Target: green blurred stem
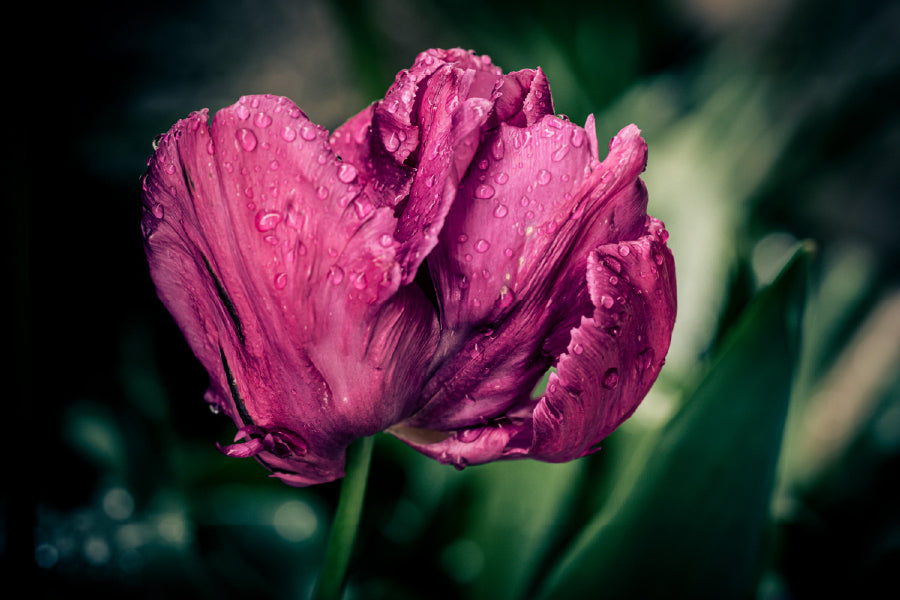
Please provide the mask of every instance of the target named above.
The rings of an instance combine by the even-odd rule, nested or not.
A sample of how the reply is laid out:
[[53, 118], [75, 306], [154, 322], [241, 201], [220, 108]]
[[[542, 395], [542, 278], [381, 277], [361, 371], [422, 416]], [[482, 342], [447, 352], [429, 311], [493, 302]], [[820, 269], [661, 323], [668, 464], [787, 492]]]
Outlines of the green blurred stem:
[[314, 600], [336, 600], [341, 597], [345, 576], [356, 537], [364, 500], [367, 480], [374, 442], [374, 437], [366, 437], [356, 441], [348, 448], [346, 461], [345, 476], [342, 482], [340, 497], [329, 537], [322, 569], [316, 590], [313, 596]]

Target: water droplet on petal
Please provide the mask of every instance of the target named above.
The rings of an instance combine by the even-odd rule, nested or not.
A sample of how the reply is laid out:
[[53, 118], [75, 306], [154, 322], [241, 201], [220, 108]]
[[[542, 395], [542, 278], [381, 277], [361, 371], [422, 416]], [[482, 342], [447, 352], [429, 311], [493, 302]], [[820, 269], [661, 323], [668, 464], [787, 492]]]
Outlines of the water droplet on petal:
[[479, 239], [474, 245], [475, 250], [480, 253], [485, 253], [490, 247], [490, 242], [484, 239]]
[[567, 144], [563, 144], [552, 154], [551, 158], [553, 162], [559, 162], [563, 160], [568, 153], [570, 146]]
[[355, 288], [359, 290], [363, 290], [367, 287], [368, 283], [365, 273], [360, 273], [355, 279], [353, 283]]
[[503, 285], [500, 290], [500, 295], [495, 304], [496, 307], [502, 309], [506, 308], [511, 305], [514, 299], [514, 293], [507, 287], [509, 286]]
[[300, 134], [303, 139], [307, 141], [312, 141], [317, 137], [317, 132], [315, 126], [309, 123], [307, 123], [302, 126], [300, 130]]
[[243, 104], [239, 104], [236, 109], [236, 113], [239, 119], [243, 121], [247, 119], [250, 115], [250, 110]]
[[267, 114], [263, 112], [259, 112], [254, 118], [254, 122], [258, 127], [262, 128], [266, 128], [271, 125], [272, 121], [272, 117]]
[[494, 159], [499, 161], [503, 158], [504, 154], [504, 145], [502, 139], [498, 138], [491, 146], [491, 153]]
[[327, 187], [323, 185], [322, 185], [317, 188], [317, 196], [321, 199], [323, 200], [327, 198], [329, 194], [329, 191]]
[[[274, 171], [278, 170], [279, 166], [279, 164], [277, 160], [272, 160], [269, 165], [269, 170]], [[277, 192], [274, 194], [277, 195]]]
[[274, 279], [274, 284], [276, 288], [280, 290], [285, 288], [287, 283], [287, 275], [284, 273], [278, 273]]
[[488, 199], [494, 196], [495, 191], [493, 187], [486, 184], [484, 184], [477, 187], [475, 191], [475, 197], [482, 199]]
[[583, 354], [584, 350], [583, 346], [579, 343], [577, 343], [573, 346], [572, 350], [574, 354], [579, 355]]
[[508, 208], [502, 204], [498, 204], [494, 209], [493, 213], [496, 218], [500, 218], [505, 217], [508, 213]]
[[393, 237], [389, 234], [383, 234], [380, 239], [381, 246], [386, 248], [391, 246], [393, 242]]
[[353, 165], [346, 163], [342, 163], [338, 170], [338, 178], [341, 182], [346, 183], [351, 183], [356, 179], [357, 175], [357, 169]]
[[619, 380], [619, 376], [616, 368], [609, 368], [605, 373], [603, 380], [603, 386], [608, 389], [614, 389], [618, 384]]
[[329, 276], [329, 280], [331, 283], [336, 285], [341, 283], [344, 278], [344, 272], [342, 268], [336, 265], [330, 269]]
[[625, 257], [626, 257], [630, 254], [630, 250], [628, 246], [626, 245], [620, 245], [618, 248], [618, 252], [620, 256]]
[[396, 151], [399, 147], [401, 142], [398, 135], [396, 131], [391, 131], [389, 136], [384, 140], [384, 144], [385, 148], [388, 152], [392, 152]]
[[165, 170], [167, 174], [172, 175], [176, 172], [176, 168], [175, 165], [170, 163], [171, 164], [166, 165]]
[[363, 219], [369, 215], [373, 211], [374, 207], [368, 200], [364, 195], [362, 199], [358, 199], [353, 202], [356, 213], [359, 219]]
[[603, 307], [607, 309], [611, 309], [614, 303], [613, 297], [602, 295], [600, 299], [600, 302]]
[[573, 146], [577, 148], [582, 146], [584, 141], [585, 134], [584, 130], [580, 128], [577, 128], [573, 130], [571, 141]]
[[295, 130], [289, 126], [285, 126], [281, 132], [281, 137], [287, 142], [291, 142], [295, 140], [297, 135]]
[[653, 348], [647, 348], [639, 354], [638, 353], [637, 360], [637, 364], [638, 368], [642, 371], [647, 370], [651, 365], [653, 361], [653, 354], [654, 356]]
[[274, 229], [281, 220], [282, 217], [280, 213], [274, 212], [258, 212], [255, 219], [256, 228], [261, 232], [266, 232]]
[[457, 239], [460, 244], [465, 243], [469, 239], [467, 235], [463, 233], [459, 235]]
[[552, 177], [551, 173], [545, 169], [541, 169], [538, 174], [537, 180], [540, 185], [547, 185], [551, 181]]
[[211, 156], [215, 154], [215, 146], [214, 142], [212, 138], [211, 137], [206, 147], [207, 151], [207, 153]]
[[241, 147], [248, 152], [254, 151], [258, 143], [257, 138], [253, 131], [245, 128], [241, 128], [236, 131], [236, 137]]
[[160, 204], [155, 204], [152, 209], [153, 215], [158, 219], [164, 219], [164, 207]]
[[508, 174], [504, 172], [500, 172], [494, 176], [494, 179], [496, 183], [502, 185], [506, 183], [509, 179], [509, 175]]
[[654, 260], [657, 265], [662, 265], [664, 261], [664, 260], [662, 255], [658, 253], [654, 255]]
[[471, 428], [462, 429], [457, 432], [457, 439], [463, 443], [471, 443], [479, 439], [484, 432], [484, 427], [473, 427]]

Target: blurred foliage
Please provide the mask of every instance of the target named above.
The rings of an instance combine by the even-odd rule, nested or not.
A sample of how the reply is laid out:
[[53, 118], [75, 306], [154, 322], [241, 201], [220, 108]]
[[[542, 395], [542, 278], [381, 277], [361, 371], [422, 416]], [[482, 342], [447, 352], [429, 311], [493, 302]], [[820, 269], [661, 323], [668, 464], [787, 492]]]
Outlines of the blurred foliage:
[[[389, 436], [378, 436], [358, 546], [352, 562], [348, 598], [528, 598], [580, 538], [632, 543], [628, 528], [596, 529], [662, 506], [643, 531], [653, 547], [670, 551], [672, 560], [630, 549], [634, 561], [646, 560], [661, 572], [713, 551], [702, 544], [689, 555], [672, 538], [685, 523], [654, 533], [698, 491], [687, 477], [672, 480], [666, 465], [720, 451], [730, 431], [689, 438], [693, 453], [680, 454], [664, 444], [686, 421], [733, 422], [734, 441], [768, 453], [757, 475], [773, 489], [756, 489], [724, 516], [710, 507], [708, 528], [720, 517], [747, 521], [747, 546], [731, 549], [752, 554], [759, 538], [765, 542], [748, 592], [761, 600], [865, 594], [887, 583], [900, 563], [900, 498], [895, 488], [900, 454], [900, 169], [900, 88], [900, 6], [886, 0], [683, 0], [644, 0], [630, 3], [425, 0], [192, 1], [67, 5], [23, 21], [42, 24], [33, 36], [51, 58], [14, 59], [10, 68], [25, 105], [10, 137], [23, 145], [8, 161], [12, 231], [6, 238], [13, 305], [10, 421], [0, 549], [5, 580], [25, 580], [33, 597], [56, 597], [73, 591], [107, 596], [306, 597], [316, 576], [340, 484], [296, 490], [271, 479], [255, 462], [224, 458], [213, 447], [235, 433], [227, 418], [211, 416], [202, 398], [207, 378], [153, 292], [140, 247], [138, 183], [153, 137], [192, 110], [231, 104], [241, 93], [270, 92], [290, 96], [318, 122], [332, 128], [384, 92], [396, 73], [428, 46], [463, 46], [487, 54], [507, 71], [541, 65], [549, 77], [558, 111], [579, 122], [594, 112], [601, 140], [631, 121], [640, 124], [649, 145], [650, 212], [666, 221], [679, 272], [679, 317], [667, 367], [637, 414], [605, 442], [602, 452], [570, 464], [506, 463], [455, 471], [423, 458]], [[696, 384], [712, 365], [729, 364], [739, 408], [760, 394], [760, 411], [783, 396], [788, 364], [782, 344], [764, 344], [735, 362], [733, 337], [765, 336], [745, 320], [801, 238], [815, 240], [797, 369], [782, 444], [776, 447], [781, 408], [769, 419], [717, 406], [685, 418], [702, 394]], [[740, 478], [753, 456], [732, 448], [716, 456], [735, 468], [721, 475], [722, 497], [742, 492]]]

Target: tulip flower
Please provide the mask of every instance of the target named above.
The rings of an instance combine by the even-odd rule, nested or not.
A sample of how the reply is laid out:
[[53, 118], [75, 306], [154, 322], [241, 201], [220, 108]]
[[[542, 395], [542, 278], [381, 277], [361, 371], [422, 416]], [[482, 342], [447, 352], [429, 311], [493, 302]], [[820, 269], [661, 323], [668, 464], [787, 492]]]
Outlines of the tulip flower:
[[[342, 477], [345, 450], [355, 439], [387, 431], [426, 455], [457, 467], [519, 457], [559, 463], [589, 454], [636, 408], [658, 375], [668, 348], [676, 310], [674, 265], [663, 224], [646, 213], [648, 194], [639, 176], [646, 164], [647, 147], [635, 125], [626, 126], [613, 139], [602, 163], [592, 116], [583, 128], [554, 113], [548, 81], [541, 69], [504, 73], [486, 57], [457, 49], [423, 51], [412, 67], [398, 74], [388, 93], [329, 135], [287, 98], [248, 95], [210, 119], [205, 109], [180, 121], [159, 139], [143, 182], [143, 231], [151, 275], [159, 295], [211, 377], [206, 401], [232, 418], [239, 430], [226, 455], [255, 458], [288, 484], [304, 486]], [[535, 385], [554, 366], [543, 395], [534, 398]]]

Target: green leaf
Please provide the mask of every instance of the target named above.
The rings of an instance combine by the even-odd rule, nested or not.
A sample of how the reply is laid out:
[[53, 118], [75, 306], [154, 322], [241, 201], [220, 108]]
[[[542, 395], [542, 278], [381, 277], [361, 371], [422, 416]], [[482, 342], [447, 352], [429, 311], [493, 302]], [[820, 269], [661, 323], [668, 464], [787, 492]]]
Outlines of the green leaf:
[[473, 504], [470, 508], [471, 514], [461, 538], [474, 545], [482, 558], [477, 577], [467, 585], [465, 597], [474, 600], [509, 600], [522, 597], [523, 592], [533, 585], [536, 572], [549, 546], [558, 541], [557, 536], [563, 525], [576, 491], [583, 480], [585, 461], [574, 461], [563, 465], [542, 463], [534, 461], [492, 463], [471, 469], [468, 483], [472, 486]]
[[642, 471], [612, 510], [601, 510], [550, 572], [539, 591], [542, 599], [592, 597], [617, 598], [751, 598], [759, 571], [769, 505], [798, 354], [800, 327], [812, 244], [802, 244], [773, 283], [758, 294], [742, 315], [683, 408], [661, 431]]

